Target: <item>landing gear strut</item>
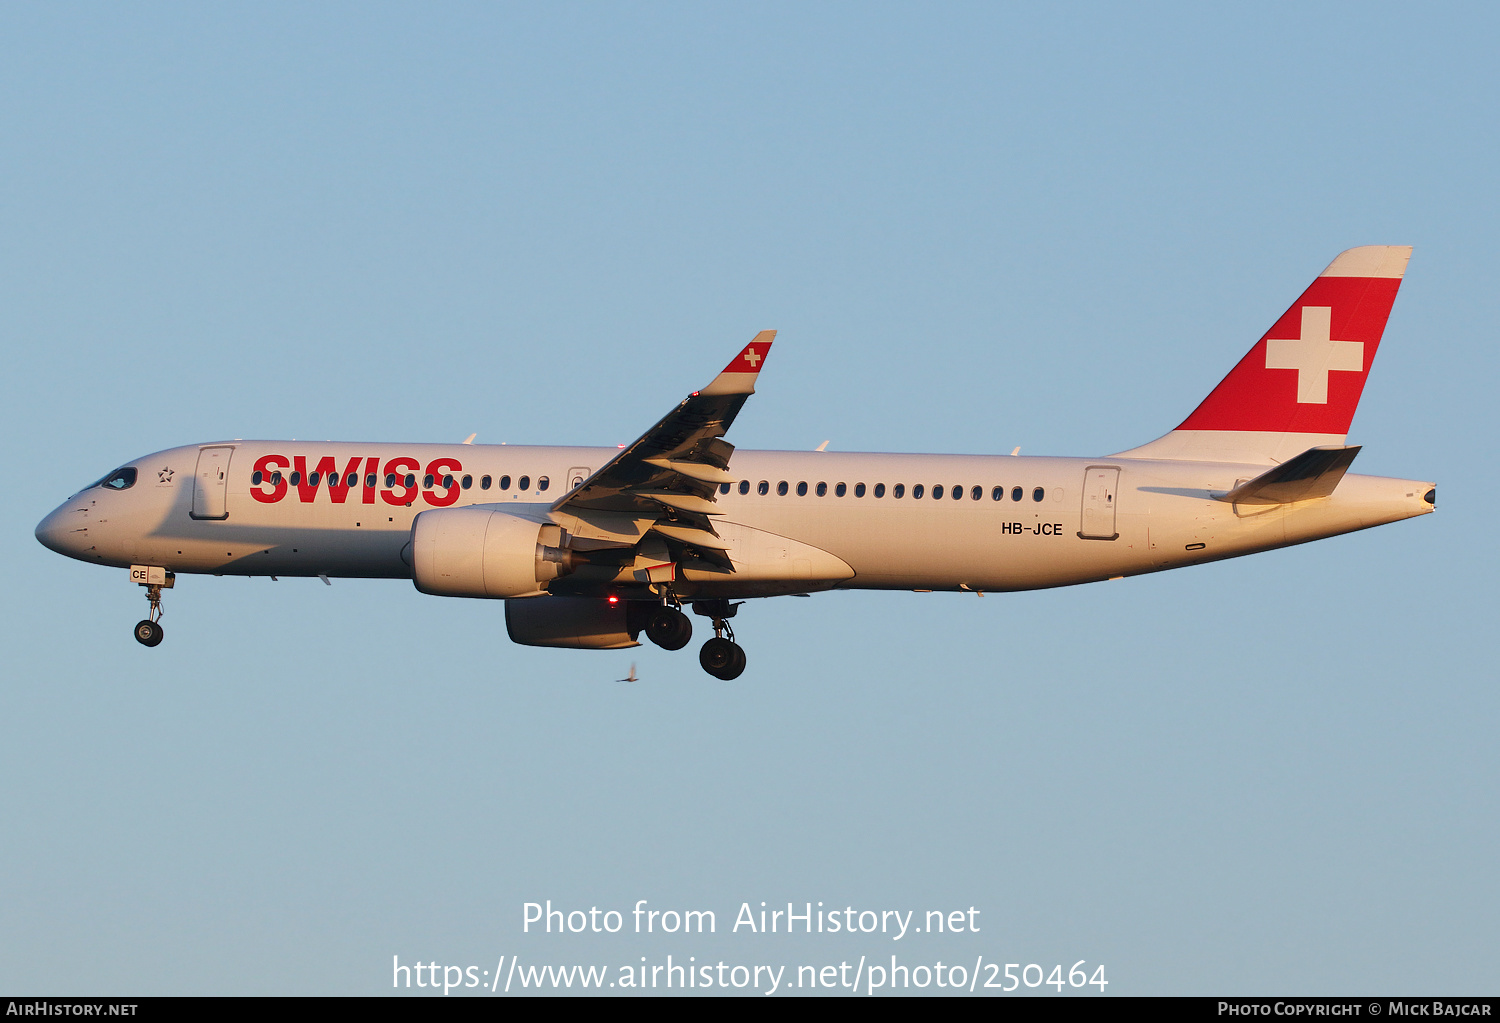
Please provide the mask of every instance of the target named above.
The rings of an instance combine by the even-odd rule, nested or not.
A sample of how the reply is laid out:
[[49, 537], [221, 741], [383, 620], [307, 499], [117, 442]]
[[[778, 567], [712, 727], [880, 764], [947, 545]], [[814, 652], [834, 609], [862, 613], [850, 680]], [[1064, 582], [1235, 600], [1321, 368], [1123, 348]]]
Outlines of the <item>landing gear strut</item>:
[[163, 613], [161, 607], [161, 584], [149, 584], [147, 588], [147, 596], [150, 606], [148, 618], [137, 623], [134, 629], [134, 635], [137, 641], [147, 647], [154, 647], [162, 642], [164, 633], [159, 621]]
[[742, 674], [746, 666], [746, 656], [744, 651], [734, 640], [734, 633], [727, 620], [735, 615], [738, 605], [722, 599], [693, 602], [694, 613], [711, 618], [715, 636], [706, 642], [701, 649], [699, 659], [704, 670], [715, 677], [727, 681], [735, 679]]

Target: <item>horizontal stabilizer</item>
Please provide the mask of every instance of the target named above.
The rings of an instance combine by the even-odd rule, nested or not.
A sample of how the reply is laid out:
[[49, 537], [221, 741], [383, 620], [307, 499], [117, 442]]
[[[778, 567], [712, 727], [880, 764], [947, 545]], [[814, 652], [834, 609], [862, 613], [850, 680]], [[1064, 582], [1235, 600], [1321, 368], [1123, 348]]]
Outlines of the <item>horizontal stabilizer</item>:
[[1331, 496], [1361, 448], [1357, 446], [1323, 446], [1309, 449], [1225, 494], [1221, 500], [1238, 504], [1265, 505], [1286, 504]]

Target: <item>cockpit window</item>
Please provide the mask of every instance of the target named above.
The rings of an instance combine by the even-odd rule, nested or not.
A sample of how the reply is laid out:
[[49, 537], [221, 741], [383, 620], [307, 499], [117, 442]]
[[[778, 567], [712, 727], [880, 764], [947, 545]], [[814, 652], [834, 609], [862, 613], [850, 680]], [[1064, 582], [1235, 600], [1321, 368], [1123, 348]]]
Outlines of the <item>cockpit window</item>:
[[133, 467], [124, 467], [118, 469], [101, 480], [95, 485], [115, 490], [124, 490], [133, 486], [137, 480], [137, 469]]

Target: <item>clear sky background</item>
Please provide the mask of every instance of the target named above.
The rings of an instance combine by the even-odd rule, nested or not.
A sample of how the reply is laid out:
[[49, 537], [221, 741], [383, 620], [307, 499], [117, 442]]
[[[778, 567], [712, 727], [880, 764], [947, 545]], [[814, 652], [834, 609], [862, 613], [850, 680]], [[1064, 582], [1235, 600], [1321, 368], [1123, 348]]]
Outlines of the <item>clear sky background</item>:
[[[366, 4], [36, 5], [0, 7], [0, 336], [3, 351], [5, 681], [0, 692], [0, 990], [10, 993], [387, 993], [393, 961], [639, 964], [639, 958], [821, 965], [859, 958], [1105, 965], [1110, 994], [1495, 993], [1500, 920], [1495, 561], [1496, 289], [1497, 29], [1493, 5]], [[780, 329], [776, 351], [729, 439], [744, 448], [1097, 455], [1145, 442], [1177, 424], [1337, 252], [1360, 243], [1416, 247], [1351, 435], [1362, 472], [1439, 481], [1436, 515], [1251, 558], [1089, 587], [993, 596], [842, 593], [751, 602], [735, 622], [750, 668], [729, 685], [704, 675], [693, 651], [552, 652], [510, 645], [500, 604], [422, 597], [408, 583], [179, 577], [155, 651], [130, 638], [147, 603], [121, 572], [64, 560], [34, 542], [33, 527], [60, 500], [121, 462], [167, 446], [232, 437], [610, 444], [631, 440], [763, 327]], [[884, 910], [979, 909], [980, 934], [887, 938], [726, 934], [741, 902]], [[714, 909], [714, 937], [522, 935], [521, 904], [549, 899], [561, 907]]]

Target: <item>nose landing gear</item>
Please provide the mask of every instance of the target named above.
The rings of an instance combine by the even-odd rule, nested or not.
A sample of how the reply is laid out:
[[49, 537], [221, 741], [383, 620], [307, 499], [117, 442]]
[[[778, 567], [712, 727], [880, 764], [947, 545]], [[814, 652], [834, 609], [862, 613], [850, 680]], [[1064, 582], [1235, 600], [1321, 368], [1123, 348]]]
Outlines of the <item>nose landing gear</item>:
[[172, 588], [175, 581], [175, 574], [160, 568], [149, 568], [142, 566], [132, 566], [131, 579], [145, 586], [149, 607], [148, 618], [137, 623], [133, 633], [137, 642], [147, 647], [155, 647], [163, 641], [164, 633], [159, 621], [163, 614], [161, 604], [161, 593], [164, 588]]
[[150, 606], [148, 618], [137, 623], [134, 630], [134, 635], [137, 641], [147, 647], [154, 647], [161, 643], [164, 637], [164, 633], [159, 621], [162, 615], [161, 604], [161, 585], [153, 584], [147, 587], [147, 596]]
[[734, 633], [727, 620], [735, 615], [738, 605], [723, 599], [695, 601], [692, 608], [696, 614], [711, 618], [715, 636], [704, 644], [700, 651], [700, 664], [706, 672], [722, 680], [728, 681], [739, 677], [745, 669], [747, 659], [744, 651], [734, 640]]

